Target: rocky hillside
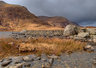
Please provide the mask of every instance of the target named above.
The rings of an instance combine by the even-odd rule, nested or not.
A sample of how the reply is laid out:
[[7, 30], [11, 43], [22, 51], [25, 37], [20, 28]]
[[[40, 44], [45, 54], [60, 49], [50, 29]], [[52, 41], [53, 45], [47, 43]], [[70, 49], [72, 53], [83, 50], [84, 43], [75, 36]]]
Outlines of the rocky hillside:
[[0, 1], [0, 28], [1, 26], [3, 30], [4, 27], [6, 31], [6, 28], [12, 30], [13, 29], [14, 30], [18, 25], [18, 29], [19, 27], [23, 27], [27, 25], [28, 24], [41, 24], [46, 25], [46, 22], [45, 24], [40, 20], [33, 14], [28, 11], [24, 6], [14, 5], [8, 4], [2, 1]]
[[74, 24], [65, 18], [63, 17], [57, 17], [59, 16], [55, 17], [50, 17], [40, 16], [38, 17], [28, 11], [27, 8], [23, 7], [25, 6], [16, 5], [8, 4], [2, 1], [0, 1], [0, 31], [10, 31], [8, 30], [12, 31], [16, 31], [27, 30], [41, 30], [39, 29], [43, 30], [48, 29], [46, 30], [52, 29], [56, 29], [54, 30], [60, 29], [64, 29], [62, 28], [69, 24]]
[[77, 25], [77, 24], [70, 21], [64, 17], [59, 16], [51, 17], [43, 16], [39, 16], [39, 20], [40, 19], [46, 23], [47, 23], [51, 26], [55, 27], [59, 27], [63, 28], [69, 24], [72, 24]]

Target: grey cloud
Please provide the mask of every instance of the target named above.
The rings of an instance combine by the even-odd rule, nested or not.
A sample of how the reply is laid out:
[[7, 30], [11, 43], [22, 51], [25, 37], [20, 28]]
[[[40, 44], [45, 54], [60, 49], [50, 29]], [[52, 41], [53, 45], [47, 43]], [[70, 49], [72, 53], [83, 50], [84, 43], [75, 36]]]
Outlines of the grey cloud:
[[69, 19], [70, 20], [83, 24], [88, 24], [89, 22], [89, 26], [91, 23], [92, 25], [96, 23], [95, 20], [96, 22], [96, 0], [3, 0], [9, 3], [11, 3], [23, 5], [27, 7], [31, 12], [37, 15], [50, 16], [63, 16]]

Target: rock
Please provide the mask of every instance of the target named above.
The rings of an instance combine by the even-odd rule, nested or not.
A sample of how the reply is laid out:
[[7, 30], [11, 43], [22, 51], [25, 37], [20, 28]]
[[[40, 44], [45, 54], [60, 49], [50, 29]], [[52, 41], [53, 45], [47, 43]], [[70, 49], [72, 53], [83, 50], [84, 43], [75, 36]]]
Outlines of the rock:
[[50, 64], [48, 62], [44, 62], [46, 63], [42, 64], [42, 68], [50, 68]]
[[13, 62], [14, 64], [18, 64], [23, 62], [23, 58], [21, 57], [15, 57]]
[[23, 68], [23, 64], [25, 63], [21, 63], [19, 64], [14, 65], [12, 66], [7, 67], [9, 68]]
[[80, 30], [79, 27], [79, 26], [74, 25], [70, 24], [72, 25], [68, 25], [65, 27], [63, 35], [65, 36], [69, 36], [78, 34], [79, 30]]
[[35, 55], [31, 55], [23, 57], [23, 60], [27, 62], [34, 61], [36, 57]]
[[54, 59], [58, 59], [59, 57], [55, 55], [52, 55], [47, 57]]
[[86, 38], [83, 38], [78, 36], [74, 36], [74, 38], [72, 39], [77, 40], [84, 42], [86, 41]]
[[54, 59], [52, 58], [48, 60], [50, 61], [49, 62], [51, 66], [52, 66], [52, 65], [54, 61]]
[[28, 30], [23, 30], [19, 33], [26, 33], [27, 31]]
[[96, 28], [87, 28], [87, 32], [88, 32], [92, 35], [96, 35]]
[[5, 59], [1, 64], [1, 66], [5, 67], [5, 66], [9, 65], [12, 61], [11, 59]]
[[84, 48], [85, 51], [94, 51], [94, 47], [93, 49], [92, 45], [86, 45]]
[[25, 63], [24, 66], [26, 68], [27, 67], [31, 67], [31, 64], [29, 63]]
[[94, 57], [93, 60], [93, 64], [96, 65], [96, 57]]
[[89, 33], [87, 32], [83, 32], [81, 33], [80, 33], [76, 36], [83, 38], [89, 38]]
[[96, 43], [96, 35], [92, 35], [91, 38], [92, 38], [94, 43]]
[[48, 58], [46, 54], [42, 54], [41, 56], [41, 60], [45, 62], [48, 61]]
[[40, 60], [41, 60], [41, 57], [38, 57], [34, 59], [35, 61]]

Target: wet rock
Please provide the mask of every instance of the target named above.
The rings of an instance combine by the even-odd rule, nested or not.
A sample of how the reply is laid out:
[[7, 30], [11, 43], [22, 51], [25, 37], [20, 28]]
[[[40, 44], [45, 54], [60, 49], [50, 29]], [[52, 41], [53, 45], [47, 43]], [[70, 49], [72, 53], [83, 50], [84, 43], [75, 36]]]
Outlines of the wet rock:
[[85, 51], [94, 51], [94, 47], [93, 49], [92, 45], [86, 45], [84, 48]]
[[1, 66], [5, 67], [5, 66], [9, 65], [12, 61], [11, 59], [5, 59], [1, 64]]

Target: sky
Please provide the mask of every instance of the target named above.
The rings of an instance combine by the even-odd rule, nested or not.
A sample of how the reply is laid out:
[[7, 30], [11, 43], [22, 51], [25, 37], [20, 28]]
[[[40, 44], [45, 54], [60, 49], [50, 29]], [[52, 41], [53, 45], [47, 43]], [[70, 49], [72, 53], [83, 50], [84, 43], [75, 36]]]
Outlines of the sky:
[[90, 26], [88, 25], [92, 26], [96, 26], [96, 0], [2, 0], [4, 1], [11, 4], [16, 4], [24, 6], [28, 8], [28, 10], [38, 16], [61, 16], [65, 17], [70, 20], [79, 23], [77, 24], [85, 25]]

